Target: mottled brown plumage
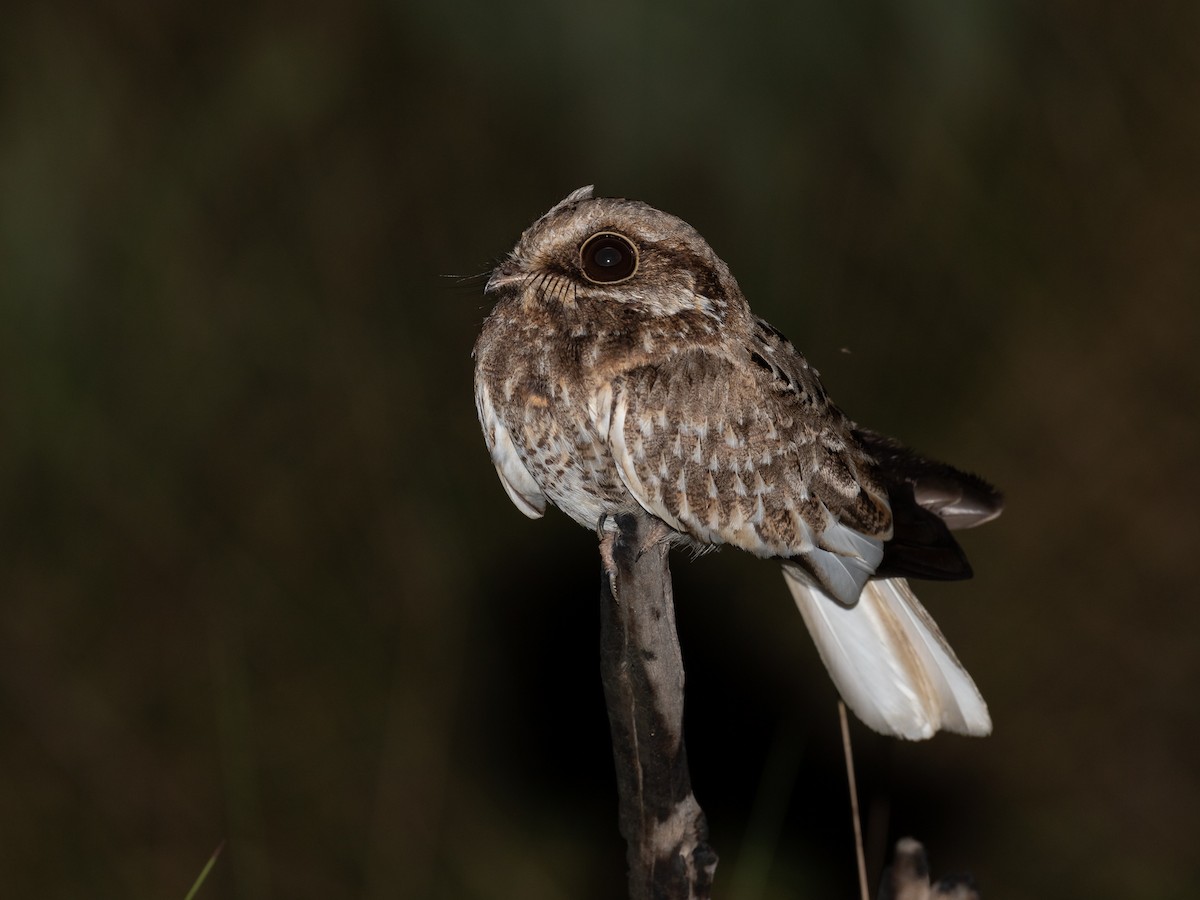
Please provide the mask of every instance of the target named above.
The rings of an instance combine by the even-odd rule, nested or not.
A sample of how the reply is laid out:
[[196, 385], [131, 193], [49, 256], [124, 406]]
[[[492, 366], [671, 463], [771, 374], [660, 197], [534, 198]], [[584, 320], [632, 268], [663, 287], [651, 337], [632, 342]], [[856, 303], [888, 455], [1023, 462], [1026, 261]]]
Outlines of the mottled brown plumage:
[[[697, 232], [681, 220], [636, 201], [597, 198], [586, 187], [568, 196], [528, 228], [509, 257], [493, 273], [486, 290], [498, 300], [475, 346], [477, 406], [489, 450], [510, 498], [529, 516], [541, 515], [548, 501], [591, 530], [619, 513], [644, 509], [665, 523], [681, 541], [702, 547], [728, 543], [760, 556], [782, 558], [802, 613], [813, 598], [851, 610], [871, 591], [911, 596], [903, 582], [865, 590], [873, 575], [964, 578], [970, 571], [946, 524], [976, 524], [999, 513], [999, 496], [982, 481], [921, 458], [887, 439], [859, 429], [828, 399], [817, 373], [779, 331], [753, 315], [732, 274]], [[818, 644], [844, 694], [851, 693], [836, 668], [860, 669], [843, 636], [831, 635], [832, 648]], [[923, 736], [940, 726], [979, 733], [987, 713], [962, 723], [938, 711], [907, 736]], [[904, 732], [888, 711], [868, 722], [882, 730]], [[930, 619], [935, 641], [961, 670]], [[899, 628], [881, 623], [886, 644]], [[863, 651], [897, 655], [895, 646]]]

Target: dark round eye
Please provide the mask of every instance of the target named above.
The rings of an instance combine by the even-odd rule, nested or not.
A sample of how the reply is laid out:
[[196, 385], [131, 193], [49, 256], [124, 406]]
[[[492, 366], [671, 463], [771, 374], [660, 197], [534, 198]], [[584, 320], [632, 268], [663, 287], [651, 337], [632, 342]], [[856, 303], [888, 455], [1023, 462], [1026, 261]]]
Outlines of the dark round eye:
[[611, 284], [623, 281], [633, 276], [638, 267], [638, 254], [635, 246], [628, 238], [614, 232], [598, 232], [587, 239], [580, 248], [580, 263], [584, 276], [592, 282], [602, 284]]

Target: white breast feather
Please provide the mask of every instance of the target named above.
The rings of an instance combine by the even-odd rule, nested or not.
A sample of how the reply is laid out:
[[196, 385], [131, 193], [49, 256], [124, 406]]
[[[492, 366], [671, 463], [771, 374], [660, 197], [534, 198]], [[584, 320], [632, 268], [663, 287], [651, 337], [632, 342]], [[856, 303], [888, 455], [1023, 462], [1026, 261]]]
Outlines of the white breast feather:
[[520, 511], [530, 518], [540, 518], [544, 514], [547, 498], [520, 458], [507, 428], [498, 417], [486, 386], [480, 383], [476, 393], [477, 409], [489, 451], [505, 491]]

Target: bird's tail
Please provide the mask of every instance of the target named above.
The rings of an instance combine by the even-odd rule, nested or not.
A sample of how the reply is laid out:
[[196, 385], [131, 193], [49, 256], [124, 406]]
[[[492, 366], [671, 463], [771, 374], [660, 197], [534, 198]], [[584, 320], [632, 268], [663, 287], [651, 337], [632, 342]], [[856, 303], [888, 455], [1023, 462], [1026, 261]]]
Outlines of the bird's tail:
[[784, 576], [824, 663], [843, 699], [862, 721], [878, 732], [914, 740], [929, 738], [940, 729], [975, 736], [989, 735], [992, 726], [987, 707], [975, 684], [904, 579], [896, 578], [868, 581], [855, 607], [843, 607], [824, 594], [801, 569], [785, 564]]

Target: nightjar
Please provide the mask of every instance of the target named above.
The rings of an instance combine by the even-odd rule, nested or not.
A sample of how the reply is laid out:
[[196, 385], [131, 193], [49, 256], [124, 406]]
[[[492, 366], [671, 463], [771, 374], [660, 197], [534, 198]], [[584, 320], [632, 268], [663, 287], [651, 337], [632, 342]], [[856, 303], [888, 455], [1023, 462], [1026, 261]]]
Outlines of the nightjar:
[[695, 546], [726, 544], [781, 562], [786, 581], [840, 694], [861, 720], [880, 732], [919, 740], [941, 729], [982, 736], [992, 729], [987, 707], [971, 678], [907, 584], [907, 578], [952, 579], [971, 577], [968, 562], [949, 530], [979, 525], [1001, 513], [1001, 495], [980, 478], [924, 458], [887, 437], [857, 426], [828, 397], [816, 372], [778, 330], [753, 314], [728, 268], [691, 225], [638, 201], [594, 197], [591, 186], [573, 192], [530, 226], [484, 288], [497, 301], [474, 348], [476, 404], [484, 436], [505, 491], [526, 516], [541, 517], [548, 501], [590, 530], [624, 512], [644, 510], [668, 526], [674, 540]]

